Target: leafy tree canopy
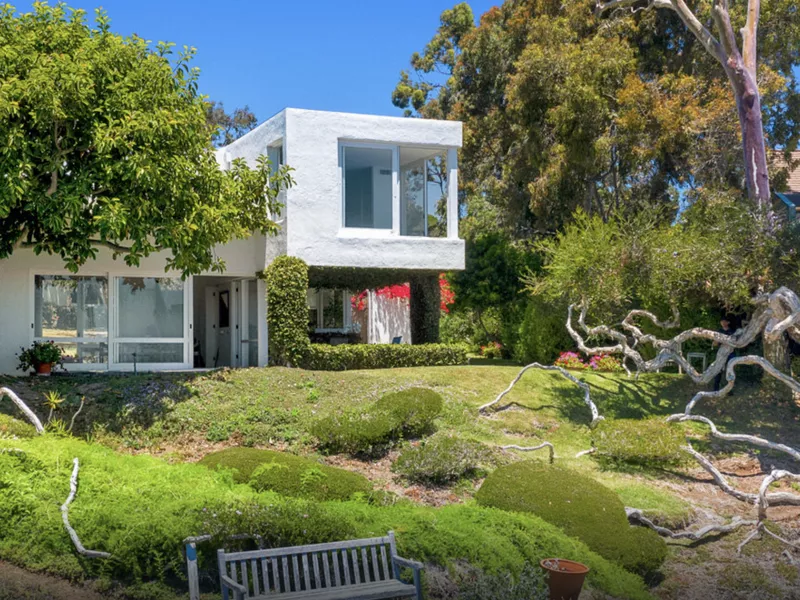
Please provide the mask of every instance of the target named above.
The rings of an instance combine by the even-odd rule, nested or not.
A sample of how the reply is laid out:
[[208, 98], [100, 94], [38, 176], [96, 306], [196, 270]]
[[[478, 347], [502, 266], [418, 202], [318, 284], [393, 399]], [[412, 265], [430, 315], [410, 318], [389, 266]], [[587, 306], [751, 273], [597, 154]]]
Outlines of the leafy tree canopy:
[[207, 122], [216, 129], [212, 139], [215, 145], [219, 147], [227, 145], [231, 143], [256, 127], [258, 123], [256, 116], [246, 104], [243, 108], [236, 108], [232, 114], [227, 113], [222, 102], [216, 102], [212, 101], [207, 104], [206, 113]]
[[[487, 217], [516, 237], [551, 235], [569, 221], [576, 208], [607, 221], [615, 211], [628, 214], [655, 210], [668, 222], [674, 217], [680, 192], [710, 190], [717, 194], [743, 189], [740, 131], [730, 87], [722, 71], [672, 11], [641, 11], [611, 20], [597, 19], [594, 0], [509, 0], [485, 13], [476, 28], [471, 10], [463, 3], [443, 13], [439, 29], [421, 54], [412, 55], [413, 73], [403, 72], [392, 98], [395, 105], [419, 117], [457, 119], [465, 122], [460, 178], [469, 204], [481, 203], [477, 216], [485, 222]], [[764, 5], [761, 20], [760, 82], [768, 145], [788, 150], [796, 147], [800, 133], [800, 101], [793, 67], [800, 62], [800, 20], [791, 18], [795, 0], [775, 0]], [[701, 1], [696, 8], [701, 19], [710, 19], [711, 2]], [[743, 24], [746, 15], [737, 13], [735, 27]]]
[[107, 247], [133, 267], [156, 250], [170, 251], [166, 266], [186, 275], [225, 267], [213, 253], [214, 246], [254, 233], [274, 234], [278, 227], [266, 216], [277, 209], [277, 192], [292, 182], [286, 168], [269, 178], [268, 161], [262, 157], [254, 169], [237, 160], [226, 173], [218, 168], [211, 140], [214, 129], [206, 122], [206, 102], [197, 89], [198, 69], [189, 66], [195, 50], [186, 48], [174, 58], [171, 44], [160, 42], [154, 48], [138, 35], [124, 38], [111, 32], [108, 16], [98, 10], [94, 28], [87, 24], [84, 11], [37, 2], [32, 13], [18, 14], [9, 4], [0, 8], [0, 178], [0, 259], [8, 257], [19, 247], [30, 247], [37, 253], [57, 254], [73, 272], [98, 254], [98, 247]]

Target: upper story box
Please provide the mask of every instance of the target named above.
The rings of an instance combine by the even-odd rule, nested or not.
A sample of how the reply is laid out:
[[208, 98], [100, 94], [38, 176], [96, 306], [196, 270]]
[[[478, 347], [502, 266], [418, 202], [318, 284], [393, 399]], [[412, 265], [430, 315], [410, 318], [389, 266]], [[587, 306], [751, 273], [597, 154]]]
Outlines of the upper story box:
[[279, 237], [267, 241], [266, 262], [281, 254], [297, 256], [312, 266], [333, 266], [433, 270], [446, 271], [464, 269], [464, 242], [458, 236], [458, 181], [457, 150], [462, 146], [462, 126], [460, 122], [413, 119], [294, 109], [286, 109], [230, 145], [219, 150], [218, 159], [225, 169], [233, 159], [242, 157], [253, 165], [257, 156], [267, 153], [274, 164], [286, 164], [294, 169], [295, 184], [281, 199], [285, 207], [277, 218], [282, 228]]

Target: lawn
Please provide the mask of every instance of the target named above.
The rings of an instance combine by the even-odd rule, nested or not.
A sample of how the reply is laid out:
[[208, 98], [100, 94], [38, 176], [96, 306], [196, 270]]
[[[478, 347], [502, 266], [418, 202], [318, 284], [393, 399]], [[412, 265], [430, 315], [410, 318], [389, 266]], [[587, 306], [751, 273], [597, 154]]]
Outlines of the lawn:
[[[571, 550], [599, 566], [589, 583], [596, 590], [622, 598], [644, 594], [636, 579], [545, 524], [520, 516], [510, 523], [503, 512], [477, 507], [472, 499], [481, 481], [469, 480], [432, 488], [402, 481], [389, 469], [396, 452], [369, 460], [319, 455], [310, 428], [316, 419], [345, 410], [363, 410], [388, 392], [415, 386], [433, 388], [446, 402], [435, 427], [441, 432], [479, 440], [489, 445], [554, 443], [558, 463], [590, 475], [616, 492], [625, 505], [644, 509], [662, 523], [680, 528], [712, 510], [727, 518], [747, 509], [734, 503], [710, 504], [714, 491], [697, 471], [684, 466], [667, 469], [609, 465], [576, 453], [594, 446], [590, 417], [579, 389], [556, 373], [529, 371], [508, 397], [509, 409], [479, 417], [477, 407], [495, 398], [518, 372], [517, 366], [487, 365], [339, 372], [314, 372], [284, 368], [228, 370], [202, 374], [119, 375], [5, 379], [1, 383], [17, 390], [42, 417], [47, 416], [41, 402], [46, 392], [57, 389], [67, 399], [60, 411], [68, 420], [82, 396], [87, 402], [75, 421], [75, 435], [90, 442], [68, 440], [24, 442], [40, 459], [53, 481], [30, 492], [51, 507], [62, 501], [67, 487], [70, 456], [87, 456], [86, 481], [76, 504], [76, 520], [91, 506], [92, 519], [117, 519], [120, 530], [114, 540], [126, 540], [122, 551], [138, 557], [136, 519], [106, 507], [109, 503], [125, 506], [135, 498], [149, 498], [154, 507], [159, 493], [173, 497], [158, 520], [175, 522], [164, 531], [148, 578], [166, 565], [177, 574], [174, 540], [204, 528], [193, 511], [212, 501], [284, 503], [272, 494], [263, 495], [192, 463], [214, 450], [240, 445], [285, 450], [365, 474], [378, 489], [388, 490], [411, 502], [383, 508], [366, 503], [322, 503], [315, 505], [324, 524], [332, 517], [346, 524], [350, 533], [371, 534], [389, 526], [407, 534], [402, 542], [409, 554], [436, 565], [458, 558], [493, 568], [515, 568], [546, 548]], [[696, 390], [689, 380], [676, 374], [651, 374], [633, 381], [624, 374], [580, 373], [592, 389], [592, 398], [606, 418], [640, 419], [680, 412]], [[760, 398], [753, 383], [736, 396], [700, 406], [698, 411], [714, 419], [722, 430], [757, 432], [778, 442], [797, 443], [799, 410], [791, 405], [778, 405]], [[764, 564], [762, 556], [732, 557], [737, 535], [710, 548], [708, 544], [672, 543], [663, 581], [651, 581], [652, 593], [665, 598], [687, 597], [686, 573], [696, 573], [701, 552], [722, 570], [740, 560], [752, 571], [789, 584], [792, 574]], [[51, 557], [65, 555], [57, 510], [41, 507], [53, 545], [34, 552], [13, 535], [0, 543], [0, 558], [75, 579], [87, 574], [114, 579], [117, 573], [94, 572], [79, 560], [64, 558], [52, 566]], [[688, 429], [702, 447], [724, 460], [764, 460], [768, 455], [739, 455], [703, 440], [703, 428]], [[86, 521], [87, 544], [105, 544], [101, 529]], [[546, 453], [505, 452], [506, 460], [547, 459]], [[703, 571], [708, 589], [725, 584], [724, 578], [709, 575]], [[0, 410], [13, 415], [13, 405], [5, 401]], [[774, 598], [785, 589], [777, 585]]]

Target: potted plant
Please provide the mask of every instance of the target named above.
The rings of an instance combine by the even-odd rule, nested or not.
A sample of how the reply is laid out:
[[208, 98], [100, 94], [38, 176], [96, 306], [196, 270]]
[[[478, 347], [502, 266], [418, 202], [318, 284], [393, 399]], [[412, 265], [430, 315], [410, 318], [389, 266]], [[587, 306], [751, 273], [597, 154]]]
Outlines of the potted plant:
[[548, 583], [551, 600], [578, 600], [586, 575], [589, 571], [588, 567], [580, 563], [573, 561], [555, 558], [551, 558], [540, 561], [540, 565], [548, 574]]
[[45, 376], [49, 376], [54, 365], [62, 365], [62, 350], [52, 341], [35, 341], [28, 349], [22, 348], [18, 355], [19, 363], [18, 369], [24, 371], [35, 371], [38, 375]]

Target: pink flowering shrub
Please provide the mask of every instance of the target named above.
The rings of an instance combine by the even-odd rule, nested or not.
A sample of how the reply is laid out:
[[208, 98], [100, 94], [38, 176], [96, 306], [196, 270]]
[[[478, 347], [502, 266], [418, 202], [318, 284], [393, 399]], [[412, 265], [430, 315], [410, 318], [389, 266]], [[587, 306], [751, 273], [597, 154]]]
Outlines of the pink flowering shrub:
[[567, 369], [580, 370], [588, 368], [588, 365], [585, 364], [578, 353], [569, 351], [570, 352], [562, 352], [554, 364], [559, 367]]
[[580, 370], [591, 369], [597, 371], [613, 372], [622, 371], [623, 367], [618, 359], [612, 356], [604, 354], [593, 355], [587, 364], [577, 352], [567, 351], [569, 352], [562, 352], [554, 364], [559, 367], [575, 370]]
[[592, 355], [588, 367], [598, 371], [604, 371], [613, 372], [622, 371], [623, 369], [621, 362], [614, 356], [604, 354]]
[[497, 342], [489, 342], [489, 343], [481, 347], [480, 352], [483, 357], [491, 359], [498, 358], [502, 357], [502, 352], [503, 348], [501, 344]]

